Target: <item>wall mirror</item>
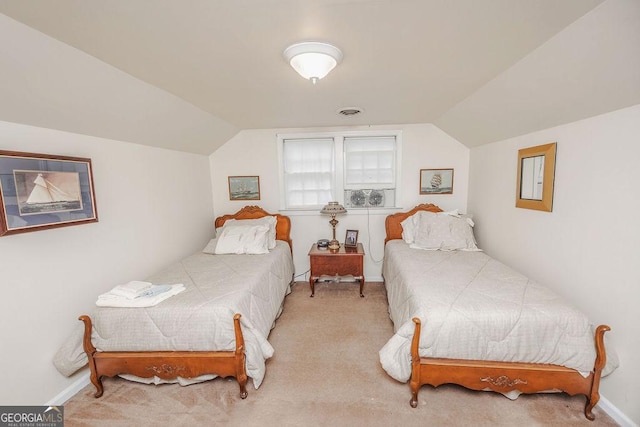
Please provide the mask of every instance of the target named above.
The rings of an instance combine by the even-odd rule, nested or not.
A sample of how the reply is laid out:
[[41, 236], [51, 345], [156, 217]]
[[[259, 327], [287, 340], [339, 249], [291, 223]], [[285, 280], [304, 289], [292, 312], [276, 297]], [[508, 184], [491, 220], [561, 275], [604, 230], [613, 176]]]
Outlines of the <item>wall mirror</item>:
[[516, 207], [552, 212], [554, 181], [556, 149], [556, 142], [519, 150], [518, 155], [517, 188], [516, 201]]

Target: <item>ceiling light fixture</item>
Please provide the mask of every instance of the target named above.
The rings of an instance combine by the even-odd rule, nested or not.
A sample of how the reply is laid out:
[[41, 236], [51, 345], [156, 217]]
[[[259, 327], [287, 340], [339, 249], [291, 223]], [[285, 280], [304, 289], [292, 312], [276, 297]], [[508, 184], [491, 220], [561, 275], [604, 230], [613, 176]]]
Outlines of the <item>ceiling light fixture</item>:
[[296, 71], [303, 77], [310, 80], [314, 84], [324, 77], [338, 64], [342, 61], [343, 56], [341, 50], [331, 44], [320, 42], [300, 42], [292, 45], [286, 48], [283, 54], [285, 58]]

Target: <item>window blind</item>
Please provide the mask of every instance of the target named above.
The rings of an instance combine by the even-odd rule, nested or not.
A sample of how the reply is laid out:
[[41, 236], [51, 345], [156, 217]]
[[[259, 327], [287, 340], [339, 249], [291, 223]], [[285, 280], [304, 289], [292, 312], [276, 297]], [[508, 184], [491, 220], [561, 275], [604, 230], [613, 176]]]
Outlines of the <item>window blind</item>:
[[334, 199], [334, 142], [333, 138], [317, 138], [315, 139], [284, 139], [283, 144], [283, 172], [286, 208], [319, 208]]
[[352, 188], [367, 187], [372, 188], [395, 187], [395, 167], [396, 139], [392, 135], [391, 137], [346, 137], [344, 140], [344, 153], [345, 169], [344, 174], [345, 184], [345, 188]]

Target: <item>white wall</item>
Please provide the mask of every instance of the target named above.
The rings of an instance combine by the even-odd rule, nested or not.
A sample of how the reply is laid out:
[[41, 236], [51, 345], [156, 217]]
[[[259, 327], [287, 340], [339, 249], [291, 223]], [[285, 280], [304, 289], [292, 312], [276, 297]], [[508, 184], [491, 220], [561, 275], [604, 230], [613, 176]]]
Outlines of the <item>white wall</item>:
[[[410, 125], [354, 127], [343, 128], [245, 130], [238, 134], [210, 156], [214, 197], [215, 214], [219, 215], [234, 212], [248, 204], [258, 205], [270, 212], [279, 212], [280, 198], [276, 134], [280, 133], [346, 130], [364, 130], [393, 129], [402, 131], [402, 192], [400, 204], [405, 210], [419, 203], [436, 203], [444, 209], [459, 208], [463, 213], [466, 209], [467, 195], [469, 150], [431, 124], [412, 124]], [[370, 209], [370, 215], [351, 210], [345, 215], [338, 216], [339, 223], [336, 232], [336, 238], [343, 242], [346, 229], [359, 229], [358, 240], [365, 246], [365, 276], [367, 280], [381, 280], [381, 270], [384, 247], [384, 220], [389, 211], [379, 212]], [[301, 216], [287, 211], [292, 221], [292, 234], [296, 275], [306, 272], [309, 267], [308, 252], [312, 244], [321, 238], [331, 238], [329, 218], [313, 211]], [[452, 195], [419, 196], [419, 172], [420, 168], [454, 168], [454, 191]], [[256, 175], [260, 176], [261, 200], [248, 202], [229, 201], [227, 177], [234, 175]], [[305, 280], [301, 276], [296, 280]]]
[[0, 149], [91, 158], [92, 162], [99, 222], [88, 224], [0, 237], [0, 284], [2, 291], [0, 302], [0, 366], [4, 367], [0, 390], [0, 401], [4, 405], [36, 405], [48, 402], [75, 381], [78, 377], [66, 378], [58, 373], [52, 363], [54, 354], [75, 325], [80, 314], [91, 313], [97, 295], [120, 283], [135, 279], [143, 279], [158, 269], [204, 247], [213, 232], [213, 218], [208, 157], [4, 122], [0, 122]]
[[543, 129], [631, 106], [640, 102], [640, 56], [637, 51], [640, 44], [640, 0], [607, 0], [569, 25], [440, 116], [434, 123], [468, 146], [476, 146]]
[[166, 148], [176, 147], [180, 150], [208, 155], [237, 132], [236, 127], [198, 108], [178, 97], [138, 79], [77, 49], [50, 37], [0, 13], [0, 119], [7, 121]]
[[[640, 372], [637, 365], [640, 348], [639, 317], [636, 305], [640, 297], [640, 258], [639, 254], [640, 230], [636, 216], [640, 209], [640, 169], [637, 162], [640, 157], [640, 104], [623, 110], [475, 148], [471, 151], [469, 211], [475, 215], [477, 237], [481, 245], [489, 254], [555, 290], [581, 309], [597, 324], [609, 324], [613, 330], [608, 333], [608, 343], [618, 351], [621, 367], [602, 381], [601, 394], [636, 423], [640, 425]], [[517, 153], [518, 149], [556, 141], [557, 151], [554, 200], [552, 213], [515, 208]]]

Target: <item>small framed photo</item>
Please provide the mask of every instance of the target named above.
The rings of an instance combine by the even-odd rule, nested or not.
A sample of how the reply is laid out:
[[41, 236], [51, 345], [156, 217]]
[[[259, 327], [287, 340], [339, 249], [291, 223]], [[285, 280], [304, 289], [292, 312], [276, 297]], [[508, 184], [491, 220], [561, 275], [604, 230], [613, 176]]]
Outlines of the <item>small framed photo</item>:
[[259, 176], [229, 176], [228, 178], [229, 194], [230, 200], [260, 200], [260, 187]]
[[98, 221], [94, 190], [91, 159], [43, 154], [6, 151], [0, 151], [0, 236], [81, 224]]
[[358, 238], [358, 230], [347, 230], [346, 233], [345, 241], [344, 246], [347, 247], [355, 247], [357, 246]]
[[420, 195], [441, 194], [452, 194], [453, 192], [454, 169], [420, 169]]

